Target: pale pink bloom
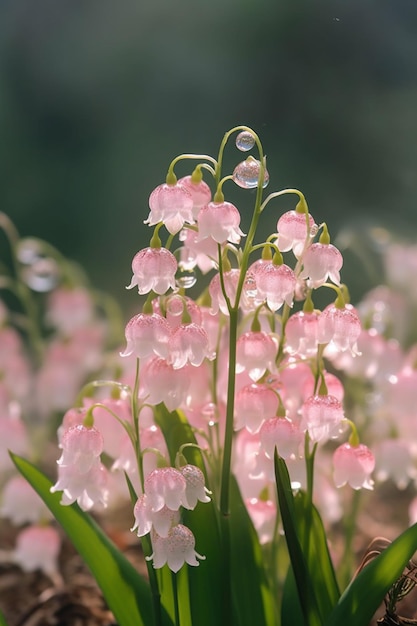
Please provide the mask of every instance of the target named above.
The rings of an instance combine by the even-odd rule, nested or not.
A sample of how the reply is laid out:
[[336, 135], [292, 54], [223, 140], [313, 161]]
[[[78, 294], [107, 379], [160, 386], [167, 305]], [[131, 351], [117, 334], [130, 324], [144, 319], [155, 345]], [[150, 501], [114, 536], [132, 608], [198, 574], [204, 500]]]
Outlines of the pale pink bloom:
[[[278, 236], [277, 243], [278, 248], [281, 252], [292, 250], [297, 257], [301, 254], [304, 247], [308, 242], [309, 236], [315, 235], [317, 227], [312, 216], [292, 210], [285, 213], [279, 218], [277, 225]], [[307, 222], [309, 226], [307, 230]]]
[[83, 424], [87, 411], [86, 407], [76, 407], [70, 409], [64, 414], [61, 425], [58, 427], [57, 434], [60, 449], [62, 447], [62, 438], [65, 432], [74, 426]]
[[[343, 402], [344, 396], [344, 390], [343, 383], [333, 374], [327, 371], [323, 371], [324, 379], [328, 394], [337, 398], [341, 402]], [[302, 389], [303, 398], [306, 399], [314, 395], [315, 383], [314, 378], [308, 378], [305, 382]]]
[[29, 526], [21, 531], [18, 535], [16, 541], [16, 547], [13, 554], [13, 560], [18, 565], [26, 572], [32, 572], [38, 570], [42, 571], [49, 576], [54, 577], [58, 571], [58, 559], [61, 543], [60, 537], [57, 530], [50, 526]]
[[14, 453], [20, 455], [24, 455], [28, 453], [29, 449], [29, 443], [27, 431], [25, 424], [20, 417], [20, 408], [17, 403], [13, 402], [9, 405], [7, 413], [0, 415], [0, 471], [11, 469], [13, 465], [9, 455], [9, 450]]
[[301, 408], [302, 418], [300, 426], [302, 430], [308, 431], [310, 437], [313, 442], [319, 442], [323, 443], [330, 438], [337, 437], [340, 433], [341, 422], [344, 418], [344, 411], [341, 403], [336, 397], [329, 395], [315, 395], [308, 398], [303, 404]]
[[242, 299], [246, 309], [250, 310], [254, 309], [264, 302], [264, 296], [258, 293], [256, 278], [258, 273], [262, 271], [262, 268], [268, 265], [271, 261], [260, 258], [250, 265], [245, 276], [242, 293]]
[[163, 222], [168, 231], [172, 234], [178, 233], [185, 223], [194, 224], [193, 211], [193, 198], [185, 186], [181, 185], [178, 182], [173, 185], [163, 183], [153, 190], [149, 198], [150, 213], [147, 219], [144, 223], [153, 226], [161, 222]]
[[245, 429], [243, 429], [238, 432], [234, 442], [233, 453], [233, 472], [238, 482], [240, 490], [244, 499], [254, 497], [258, 497], [260, 492], [267, 486], [269, 480], [266, 475], [264, 467], [258, 468], [258, 459], [260, 444], [259, 433], [253, 434]]
[[134, 525], [131, 529], [132, 532], [136, 530], [138, 538], [147, 534], [153, 529], [160, 537], [167, 537], [170, 529], [180, 521], [180, 516], [178, 510], [172, 510], [165, 506], [157, 511], [153, 511], [146, 494], [142, 494], [138, 499], [134, 507], [134, 515], [135, 521]]
[[130, 289], [138, 285], [138, 291], [140, 295], [146, 294], [152, 291], [161, 295], [166, 293], [170, 288], [175, 289], [175, 276], [177, 269], [177, 262], [174, 255], [170, 251], [165, 248], [154, 248], [148, 247], [138, 252], [135, 256], [132, 262], [132, 268], [133, 274], [131, 282], [127, 288]]
[[0, 344], [1, 348], [0, 353], [0, 367], [4, 367], [7, 363], [9, 357], [15, 354], [19, 354], [23, 353], [23, 342], [20, 335], [15, 329], [10, 326], [2, 327], [0, 325]]
[[96, 462], [103, 450], [103, 438], [100, 432], [94, 427], [88, 428], [80, 424], [71, 427], [63, 433], [61, 444], [62, 450], [62, 454], [57, 464], [62, 467], [67, 467], [76, 466], [77, 472], [81, 474], [87, 473]]
[[207, 334], [209, 342], [209, 352], [215, 352], [218, 347], [219, 341], [222, 333], [222, 329], [220, 323], [220, 316], [219, 312], [214, 313], [207, 307], [201, 307], [202, 318], [201, 323]]
[[208, 361], [204, 361], [199, 367], [187, 365], [185, 366], [182, 371], [186, 370], [186, 375], [189, 381], [189, 383], [185, 397], [185, 403], [183, 409], [187, 408], [189, 410], [199, 409], [203, 403], [203, 405], [209, 402], [211, 398], [211, 391], [210, 389], [212, 373], [212, 367]]
[[164, 467], [153, 470], [145, 479], [144, 490], [147, 497], [147, 501], [152, 511], [156, 512], [160, 510], [165, 506], [172, 510], [178, 510], [181, 505], [187, 509], [191, 508], [188, 504], [186, 493], [187, 483], [181, 472], [172, 467]]
[[3, 489], [0, 511], [0, 517], [9, 518], [13, 524], [17, 526], [28, 523], [35, 523], [50, 516], [49, 511], [40, 497], [27, 481], [21, 475], [16, 475], [9, 479]]
[[277, 311], [285, 302], [288, 306], [292, 307], [295, 289], [297, 280], [293, 271], [290, 267], [284, 264], [277, 265], [271, 261], [265, 264], [262, 264], [256, 272], [255, 276], [257, 295], [257, 299], [265, 300], [272, 311]]
[[332, 462], [329, 454], [323, 455], [324, 450], [320, 450], [320, 463], [316, 463], [314, 475], [314, 485], [313, 500], [321, 515], [325, 524], [332, 524], [336, 523], [342, 519], [344, 514], [344, 509], [341, 500], [342, 500], [340, 491], [335, 486], [334, 482], [328, 474], [327, 470], [332, 467]]
[[261, 448], [269, 459], [273, 459], [275, 448], [277, 448], [278, 454], [285, 459], [295, 458], [299, 456], [300, 450], [300, 446], [304, 438], [303, 433], [297, 425], [285, 418], [275, 417], [271, 417], [264, 422], [260, 429], [260, 436]]
[[[380, 285], [367, 292], [357, 307], [358, 313], [362, 321], [366, 322], [366, 325], [376, 330], [381, 335], [388, 337], [394, 337], [402, 343], [406, 342], [410, 328], [410, 324], [414, 324], [414, 319], [412, 313], [412, 307], [409, 306], [407, 295], [385, 285]], [[409, 284], [408, 286], [406, 294], [409, 294]], [[399, 265], [400, 272], [404, 269]]]
[[405, 489], [409, 483], [411, 479], [415, 479], [417, 475], [417, 471], [415, 467], [415, 461], [412, 455], [409, 441], [398, 439], [387, 439], [379, 443], [375, 451], [376, 463], [375, 474], [377, 481], [384, 481], [391, 479], [399, 489]]
[[343, 264], [343, 258], [339, 250], [331, 244], [313, 243], [308, 248], [302, 258], [303, 265], [303, 269], [300, 275], [300, 279], [309, 279], [309, 285], [314, 288], [317, 288], [324, 284], [329, 277], [336, 285], [340, 285], [340, 270]]
[[178, 369], [182, 368], [188, 363], [197, 367], [201, 365], [205, 358], [213, 359], [214, 355], [209, 353], [208, 344], [208, 337], [206, 332], [202, 326], [193, 323], [181, 325], [174, 331], [169, 339], [168, 345], [169, 355], [167, 361], [172, 365], [174, 369]]
[[145, 358], [155, 355], [165, 359], [168, 355], [168, 341], [171, 335], [171, 328], [166, 319], [160, 315], [156, 314], [139, 314], [131, 318], [127, 324], [125, 330], [125, 334], [127, 345], [125, 351], [121, 353], [121, 356], [126, 357], [133, 354], [136, 358]]
[[4, 385], [7, 389], [12, 399], [17, 400], [22, 403], [31, 400], [30, 395], [32, 391], [33, 375], [28, 359], [23, 353], [19, 352], [11, 353], [3, 352], [3, 346], [1, 346], [2, 337], [0, 331], [0, 377]]
[[48, 322], [53, 326], [65, 333], [72, 333], [75, 329], [85, 325], [92, 321], [94, 314], [94, 304], [90, 292], [86, 289], [82, 287], [70, 288], [61, 287], [54, 290], [48, 297], [46, 317]]
[[276, 504], [270, 500], [264, 500], [256, 498], [247, 498], [245, 504], [259, 538], [259, 541], [261, 545], [271, 542], [273, 539], [274, 535], [277, 510]]
[[388, 383], [383, 390], [383, 396], [386, 404], [388, 404], [389, 410], [393, 417], [399, 419], [404, 416], [415, 416], [417, 413], [417, 406], [416, 402], [417, 396], [417, 371], [411, 367], [405, 367], [395, 375], [390, 376]]
[[218, 247], [216, 242], [211, 238], [207, 238], [201, 241], [198, 240], [198, 232], [191, 229], [184, 229], [179, 233], [179, 238], [183, 245], [180, 251], [180, 263], [184, 267], [191, 269], [198, 266], [202, 273], [205, 274], [214, 268], [218, 266]]
[[375, 466], [375, 460], [374, 456], [367, 446], [363, 444], [356, 446], [352, 446], [347, 443], [344, 443], [336, 449], [333, 455], [334, 475], [334, 480], [337, 488], [349, 483], [353, 489], [357, 490], [361, 488], [373, 489], [373, 482], [371, 475]]
[[186, 399], [190, 383], [188, 369], [184, 367], [180, 369], [176, 369], [164, 360], [156, 357], [146, 363], [142, 370], [141, 377], [141, 397], [145, 397], [148, 404], [155, 405], [164, 402], [168, 410], [172, 411], [178, 408]]
[[37, 405], [42, 415], [47, 416], [54, 411], [65, 411], [68, 407], [72, 405], [83, 382], [85, 374], [81, 366], [78, 365], [69, 354], [65, 355], [63, 353], [62, 358], [48, 358], [38, 372], [35, 382], [36, 386], [35, 390]]
[[[121, 422], [127, 425], [132, 424], [130, 399], [121, 397], [117, 399], [111, 398], [105, 398], [100, 400], [100, 404], [105, 406], [97, 406], [93, 409], [94, 425], [100, 433], [103, 439], [103, 451], [111, 457], [115, 459], [119, 456], [123, 443], [126, 432]], [[92, 399], [85, 399], [84, 401], [87, 407], [95, 403]]]
[[193, 510], [195, 507], [198, 501], [205, 503], [209, 502], [210, 498], [208, 494], [212, 494], [205, 485], [205, 480], [203, 472], [197, 467], [190, 464], [188, 464], [180, 468], [180, 472], [186, 481], [186, 490], [185, 494], [188, 505], [187, 508]]
[[[228, 310], [225, 298], [224, 297], [221, 286], [220, 276], [217, 272], [212, 279], [209, 285], [209, 292], [211, 299], [211, 310], [214, 315], [220, 310], [223, 314], [228, 315]], [[233, 269], [224, 273], [224, 281], [226, 294], [229, 299], [232, 306], [235, 304], [237, 284], [238, 284], [240, 274], [240, 270], [236, 269]]]
[[249, 432], [253, 433], [257, 432], [265, 419], [275, 415], [278, 409], [279, 402], [277, 394], [265, 384], [254, 383], [246, 385], [237, 393], [235, 403], [235, 428], [238, 429], [245, 427]]
[[198, 566], [197, 556], [200, 560], [206, 558], [195, 551], [195, 539], [191, 530], [182, 524], [179, 524], [170, 529], [167, 537], [161, 537], [156, 533], [152, 533], [152, 541], [153, 553], [150, 557], [146, 557], [147, 560], [153, 560], [153, 565], [155, 569], [161, 568], [166, 564], [175, 574], [186, 563], [192, 566]]
[[318, 343], [318, 313], [314, 312], [306, 312], [300, 311], [291, 315], [288, 320], [285, 329], [285, 348], [288, 353], [292, 355], [297, 354], [304, 358], [312, 356], [316, 354]]
[[359, 354], [357, 343], [359, 337], [362, 329], [360, 321], [356, 311], [352, 305], [348, 304], [344, 308], [339, 308], [334, 303], [327, 306], [321, 313], [319, 317], [318, 328], [318, 342], [321, 344], [332, 344], [333, 347], [342, 352], [349, 350], [355, 355]]
[[270, 334], [262, 331], [249, 331], [240, 336], [237, 341], [236, 350], [236, 372], [239, 373], [246, 370], [251, 379], [255, 382], [261, 378], [268, 369], [271, 372], [275, 370], [275, 359], [277, 352], [277, 344]]
[[62, 490], [61, 505], [69, 505], [76, 501], [82, 510], [86, 511], [92, 508], [96, 504], [100, 504], [106, 508], [108, 502], [107, 471], [105, 467], [101, 463], [98, 457], [87, 472], [80, 473], [76, 465], [62, 466], [58, 466], [58, 479], [56, 483], [50, 490], [53, 493]]
[[291, 358], [282, 363], [282, 369], [279, 376], [267, 383], [280, 394], [288, 416], [293, 422], [299, 421], [299, 410], [304, 399], [303, 390], [310, 380], [313, 387], [314, 383], [314, 377], [310, 367], [304, 362], [296, 361], [295, 363]]
[[200, 180], [199, 182], [193, 182], [191, 175], [180, 178], [177, 184], [186, 189], [190, 194], [192, 198], [193, 202], [193, 216], [196, 220], [200, 209], [211, 201], [211, 192], [210, 188], [204, 180]]
[[210, 202], [206, 205], [202, 207], [198, 215], [198, 233], [197, 242], [209, 237], [219, 244], [223, 244], [228, 241], [237, 245], [244, 234], [239, 227], [241, 218], [238, 209], [229, 202], [225, 201], [223, 202]]

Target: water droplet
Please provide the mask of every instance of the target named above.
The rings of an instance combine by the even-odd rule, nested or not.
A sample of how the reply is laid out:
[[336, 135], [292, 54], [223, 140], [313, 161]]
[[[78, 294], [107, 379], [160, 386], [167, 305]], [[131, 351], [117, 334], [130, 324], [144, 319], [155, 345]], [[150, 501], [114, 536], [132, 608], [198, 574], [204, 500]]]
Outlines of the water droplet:
[[48, 292], [55, 288], [59, 281], [59, 269], [57, 264], [54, 259], [46, 257], [45, 258], [41, 258], [24, 268], [23, 273], [23, 277], [27, 285], [33, 290], [37, 292]]
[[178, 288], [188, 289], [192, 287], [196, 284], [197, 280], [196, 276], [193, 270], [181, 269], [183, 270], [179, 270], [179, 273], [176, 278], [176, 284]]
[[316, 236], [318, 232], [319, 228], [320, 227], [316, 224], [313, 224], [310, 228], [310, 235], [312, 238]]
[[253, 135], [247, 131], [242, 131], [237, 135], [236, 140], [236, 147], [241, 151], [245, 152], [251, 150], [255, 144], [255, 139]]
[[254, 298], [257, 296], [257, 292], [256, 281], [253, 275], [248, 275], [245, 279], [244, 286], [244, 291], [247, 298]]
[[[250, 156], [244, 161], [237, 165], [233, 173], [233, 181], [239, 186], [246, 189], [257, 188], [261, 165], [259, 161]], [[265, 188], [269, 182], [269, 173], [265, 168], [263, 186]]]
[[184, 300], [181, 296], [177, 295], [172, 295], [169, 299], [167, 303], [167, 311], [170, 315], [175, 317], [180, 316], [183, 314], [185, 303], [184, 305]]

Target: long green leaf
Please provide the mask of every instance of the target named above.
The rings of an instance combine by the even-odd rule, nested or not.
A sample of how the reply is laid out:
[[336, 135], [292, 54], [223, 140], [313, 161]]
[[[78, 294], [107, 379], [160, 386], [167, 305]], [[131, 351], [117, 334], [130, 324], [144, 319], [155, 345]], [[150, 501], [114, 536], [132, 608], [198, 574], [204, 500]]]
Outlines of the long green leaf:
[[[108, 604], [120, 626], [149, 626], [157, 623], [154, 618], [149, 584], [143, 579], [129, 562], [118, 550], [94, 521], [75, 504], [63, 507], [60, 503], [61, 495], [57, 493], [50, 493], [51, 482], [36, 468], [32, 464], [18, 456], [11, 454], [12, 459], [20, 472], [38, 493], [67, 534], [89, 568], [101, 589]], [[166, 613], [162, 611], [162, 625], [167, 626], [172, 626], [172, 622]]]
[[[198, 503], [194, 511], [184, 511], [184, 523], [193, 531], [196, 541], [196, 550], [207, 558], [197, 567], [188, 567], [189, 600], [192, 619], [192, 623], [202, 626], [222, 625], [222, 605], [223, 591], [226, 587], [224, 576], [223, 559], [218, 518], [214, 503], [210, 502], [204, 504]], [[169, 412], [164, 405], [160, 404], [156, 409], [155, 420], [162, 431], [171, 457], [171, 463], [174, 463], [176, 454], [183, 443], [197, 443], [194, 434], [184, 415], [178, 411]], [[189, 447], [183, 452], [189, 462], [197, 466], [206, 474], [202, 453], [196, 448]]]
[[307, 561], [303, 553], [298, 536], [294, 500], [289, 475], [285, 462], [275, 450], [275, 472], [279, 506], [286, 540], [291, 563], [293, 570], [301, 606], [303, 613], [305, 622], [305, 626], [322, 626], [323, 622], [319, 610], [314, 592], [311, 576], [308, 568]]
[[377, 557], [367, 565], [346, 589], [337, 605], [325, 623], [325, 626], [367, 626], [380, 605], [389, 589], [402, 574], [407, 563], [412, 557], [417, 548], [417, 524], [414, 524], [401, 535]]
[[231, 567], [233, 595], [236, 615], [239, 626], [271, 626], [274, 622], [274, 602], [268, 583], [262, 561], [262, 553], [257, 534], [243, 501], [235, 478], [232, 475], [230, 497], [230, 531], [232, 560]]
[[0, 626], [8, 626], [8, 625], [4, 616], [0, 608]]

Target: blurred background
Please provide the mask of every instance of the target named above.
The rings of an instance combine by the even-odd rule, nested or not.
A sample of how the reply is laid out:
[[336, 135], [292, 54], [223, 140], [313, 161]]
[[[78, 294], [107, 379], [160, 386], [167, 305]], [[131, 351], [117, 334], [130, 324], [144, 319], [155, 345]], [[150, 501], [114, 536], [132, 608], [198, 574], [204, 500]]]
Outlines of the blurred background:
[[[0, 0], [0, 209], [12, 218], [21, 234], [41, 237], [84, 265], [96, 287], [107, 289], [128, 309], [138, 305], [134, 295], [123, 288], [130, 282], [132, 256], [149, 241], [151, 231], [142, 223], [148, 214], [148, 197], [153, 188], [164, 180], [170, 159], [182, 152], [204, 152], [215, 156], [224, 131], [240, 123], [255, 128], [263, 142], [271, 177], [269, 191], [296, 186], [304, 192], [316, 222], [327, 221], [332, 236], [359, 249], [367, 226], [382, 226], [414, 239], [417, 229], [417, 0], [176, 0]], [[272, 205], [262, 224], [267, 233], [275, 229], [280, 212], [294, 207], [294, 198]], [[366, 277], [357, 258], [342, 277], [352, 281], [354, 296], [360, 294]], [[251, 193], [228, 186], [224, 192], [244, 213], [251, 210]], [[227, 153], [232, 165], [244, 156], [231, 146]], [[180, 165], [178, 175], [190, 173], [190, 166]]]

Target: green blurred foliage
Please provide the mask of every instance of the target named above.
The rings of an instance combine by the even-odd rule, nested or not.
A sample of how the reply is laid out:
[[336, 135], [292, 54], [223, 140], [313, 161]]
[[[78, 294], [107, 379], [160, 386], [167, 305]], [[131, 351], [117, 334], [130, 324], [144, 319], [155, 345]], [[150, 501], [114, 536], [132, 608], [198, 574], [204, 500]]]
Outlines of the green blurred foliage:
[[[382, 224], [415, 237], [417, 226], [415, 211], [417, 196], [417, 2], [413, 0], [199, 0], [1, 0], [0, 11], [0, 208], [11, 216], [22, 234], [41, 236], [84, 265], [97, 286], [108, 289], [121, 301], [133, 307], [137, 301], [123, 289], [130, 280], [130, 263], [135, 252], [147, 243], [151, 232], [142, 224], [148, 213], [147, 199], [151, 190], [164, 179], [170, 159], [183, 151], [215, 153], [223, 133], [236, 124], [249, 124], [261, 135], [268, 158], [271, 191], [295, 185], [304, 192], [316, 221], [327, 221], [333, 237], [344, 225], [360, 233], [366, 224]], [[273, 231], [280, 211], [293, 206], [289, 200], [274, 204], [264, 222], [265, 232]], [[250, 208], [250, 197], [229, 185], [225, 190], [244, 212]], [[240, 154], [229, 149], [230, 163], [236, 163]], [[189, 173], [182, 164], [178, 174]]]

